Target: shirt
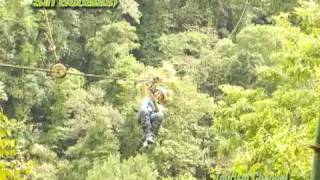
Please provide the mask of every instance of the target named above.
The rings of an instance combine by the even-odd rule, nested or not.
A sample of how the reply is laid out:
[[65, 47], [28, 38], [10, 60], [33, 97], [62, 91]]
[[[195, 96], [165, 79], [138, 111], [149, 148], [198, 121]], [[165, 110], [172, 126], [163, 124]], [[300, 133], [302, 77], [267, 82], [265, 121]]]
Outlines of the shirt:
[[[142, 110], [146, 110], [149, 114], [154, 113], [155, 113], [155, 106], [154, 102], [149, 98], [148, 97], [144, 98], [142, 102], [141, 107]], [[161, 105], [157, 105], [159, 110], [159, 112], [163, 112], [163, 107]]]

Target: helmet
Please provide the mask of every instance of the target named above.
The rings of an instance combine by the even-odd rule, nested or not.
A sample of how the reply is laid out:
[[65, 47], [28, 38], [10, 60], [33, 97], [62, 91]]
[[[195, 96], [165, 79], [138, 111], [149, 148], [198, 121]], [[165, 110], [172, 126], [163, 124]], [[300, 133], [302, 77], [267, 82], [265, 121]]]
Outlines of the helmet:
[[164, 101], [168, 98], [169, 94], [168, 90], [166, 88], [162, 87], [159, 87], [154, 90], [159, 91], [163, 94], [163, 99]]

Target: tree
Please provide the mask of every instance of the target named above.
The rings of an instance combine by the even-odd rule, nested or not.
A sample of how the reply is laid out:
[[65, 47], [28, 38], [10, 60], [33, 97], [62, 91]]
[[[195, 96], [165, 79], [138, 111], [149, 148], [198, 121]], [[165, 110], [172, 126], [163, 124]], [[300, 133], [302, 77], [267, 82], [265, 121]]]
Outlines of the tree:
[[[89, 9], [31, 9], [29, 0], [0, 0], [0, 62], [48, 69], [55, 63], [60, 62], [69, 66], [68, 73], [95, 73], [105, 76], [100, 79], [67, 74], [65, 78], [57, 79], [50, 77], [50, 73], [4, 68], [0, 72], [0, 79], [6, 88], [0, 84], [0, 100], [5, 116], [0, 115], [0, 151], [6, 155], [5, 162], [17, 162], [15, 166], [9, 167], [0, 166], [1, 175], [26, 177], [24, 172], [15, 171], [32, 161], [32, 171], [27, 178], [36, 179], [102, 179], [107, 177], [111, 179], [208, 179], [216, 173], [261, 173], [265, 175], [282, 174], [290, 171], [293, 179], [306, 179], [311, 171], [309, 160], [313, 152], [303, 147], [313, 139], [319, 106], [318, 100], [319, 48], [319, 4], [312, 1], [287, 0], [283, 1], [262, 1], [250, 0], [244, 16], [238, 21], [247, 0], [188, 0], [176, 1], [120, 0], [118, 7], [106, 9], [97, 8]], [[155, 76], [164, 79], [155, 85], [168, 87], [170, 95], [165, 105], [166, 117], [161, 126], [156, 144], [142, 154], [137, 150], [144, 134], [136, 112], [141, 102], [140, 87], [143, 82], [150, 82]], [[239, 25], [231, 38], [227, 38], [239, 22]]]
[[17, 122], [13, 120], [9, 120], [6, 116], [1, 113], [0, 116], [0, 155], [1, 159], [0, 164], [0, 178], [3, 179], [20, 179], [27, 178], [30, 173], [31, 167], [31, 162], [28, 162], [20, 151], [17, 146], [17, 139], [13, 133], [12, 129], [17, 128]]
[[154, 164], [149, 162], [148, 158], [144, 155], [137, 155], [137, 156], [129, 158], [129, 159], [121, 161], [119, 157], [120, 156], [110, 156], [106, 162], [97, 164], [94, 167], [94, 168], [89, 171], [87, 179], [90, 180], [98, 180], [106, 178], [115, 179], [130, 179], [153, 180], [157, 179], [158, 175], [157, 171], [154, 166]]
[[82, 78], [72, 76], [62, 80], [60, 83], [57, 83], [52, 95], [56, 101], [51, 105], [51, 112], [49, 116], [50, 123], [48, 127], [48, 131], [42, 139], [42, 142], [50, 145], [50, 148], [54, 150], [57, 154], [70, 160], [70, 171], [66, 176], [66, 178], [71, 178], [84, 179], [86, 176], [87, 170], [91, 168], [95, 160], [102, 160], [117, 152], [119, 148], [117, 134], [121, 125], [122, 119], [119, 113], [103, 101], [104, 94], [101, 90], [94, 87], [87, 91], [83, 89], [84, 82]]
[[[241, 174], [259, 172], [268, 175], [285, 174], [289, 171], [293, 179], [304, 179], [311, 176], [311, 168], [310, 164], [307, 160], [312, 155], [312, 150], [302, 150], [301, 147], [306, 142], [311, 142], [315, 134], [318, 115], [316, 112], [319, 104], [315, 101], [318, 97], [317, 92], [317, 86], [314, 82], [318, 65], [319, 54], [315, 53], [319, 43], [316, 39], [317, 35], [308, 31], [303, 28], [300, 29], [290, 25], [290, 19], [282, 14], [277, 20], [280, 27], [285, 29], [287, 38], [283, 40], [281, 48], [274, 57], [273, 65], [260, 71], [259, 78], [269, 80], [276, 84], [276, 89], [269, 95], [264, 88], [258, 89], [244, 89], [239, 87], [229, 86], [223, 86], [224, 98], [218, 104], [216, 116], [217, 120], [212, 129], [213, 133], [218, 135], [217, 137], [219, 166], [230, 167], [225, 170], [234, 171]], [[313, 5], [308, 8], [303, 8], [312, 15]], [[305, 24], [303, 19], [300, 23]], [[302, 9], [297, 8], [296, 12]], [[298, 14], [296, 18], [300, 19]]]
[[135, 33], [135, 28], [131, 26], [126, 22], [120, 22], [108, 25], [102, 27], [102, 30], [96, 33], [96, 36], [89, 40], [87, 47], [90, 51], [94, 53], [97, 59], [93, 62], [92, 66], [93, 72], [100, 73], [106, 73], [109, 69], [113, 67], [114, 63], [116, 62], [118, 58], [122, 58], [129, 55], [131, 51], [139, 47], [139, 43], [136, 43], [138, 37]]
[[214, 147], [211, 140], [212, 136], [208, 130], [213, 122], [213, 100], [204, 94], [198, 93], [196, 87], [187, 79], [176, 80], [169, 85], [172, 98], [165, 107], [167, 108], [166, 117], [159, 133], [159, 145], [156, 145], [150, 153], [150, 157], [156, 164], [158, 170], [161, 177], [165, 177], [169, 176], [176, 177], [189, 173], [194, 177], [201, 179], [208, 177], [208, 170], [212, 164], [214, 155], [212, 151]]

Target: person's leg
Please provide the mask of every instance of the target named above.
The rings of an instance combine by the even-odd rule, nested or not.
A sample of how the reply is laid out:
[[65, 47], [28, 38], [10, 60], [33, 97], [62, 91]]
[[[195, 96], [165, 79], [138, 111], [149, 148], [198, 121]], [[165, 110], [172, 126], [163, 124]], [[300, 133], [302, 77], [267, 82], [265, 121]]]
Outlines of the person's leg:
[[151, 130], [153, 134], [154, 135], [156, 136], [157, 135], [161, 125], [162, 121], [164, 117], [164, 114], [162, 112], [158, 112], [156, 113], [152, 113], [150, 117], [151, 121], [152, 128], [151, 129]]
[[152, 137], [153, 135], [152, 130], [152, 126], [150, 116], [148, 112], [149, 111], [144, 110], [140, 110], [139, 115], [140, 113], [140, 119], [141, 123], [143, 126], [144, 133], [145, 139], [149, 137]]

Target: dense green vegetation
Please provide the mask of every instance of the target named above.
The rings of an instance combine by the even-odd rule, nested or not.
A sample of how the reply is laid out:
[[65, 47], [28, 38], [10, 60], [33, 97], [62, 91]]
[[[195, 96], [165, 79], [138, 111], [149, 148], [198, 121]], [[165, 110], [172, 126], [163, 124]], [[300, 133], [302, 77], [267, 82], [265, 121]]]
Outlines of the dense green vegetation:
[[[0, 179], [11, 178], [54, 180], [150, 179], [210, 179], [221, 173], [281, 175], [290, 173], [293, 180], [310, 179], [313, 151], [307, 147], [314, 141], [317, 123], [319, 119], [320, 75], [320, 6], [316, 1], [302, 0], [266, 1], [250, 0], [243, 17], [239, 22], [246, 0], [179, 0], [175, 1], [121, 0], [116, 8], [104, 9], [32, 9], [30, 0], [0, 0], [0, 62], [48, 69], [57, 62], [53, 49], [55, 44], [58, 59], [70, 67], [69, 71], [100, 74], [110, 77], [106, 79], [89, 78], [69, 75], [62, 79], [55, 79], [46, 73], [4, 68], [0, 72], [0, 96], [3, 112], [0, 116]], [[167, 115], [160, 130], [157, 145], [144, 152], [137, 151], [143, 133], [133, 107], [138, 107], [141, 101], [140, 82], [131, 79], [153, 78], [157, 76], [164, 78], [162, 84], [170, 88], [170, 100], [166, 102]]]

